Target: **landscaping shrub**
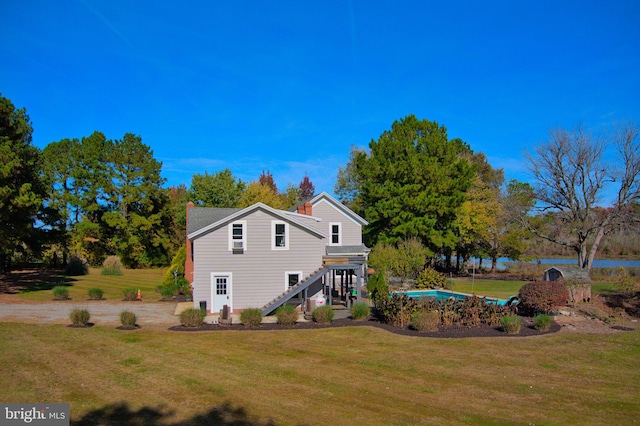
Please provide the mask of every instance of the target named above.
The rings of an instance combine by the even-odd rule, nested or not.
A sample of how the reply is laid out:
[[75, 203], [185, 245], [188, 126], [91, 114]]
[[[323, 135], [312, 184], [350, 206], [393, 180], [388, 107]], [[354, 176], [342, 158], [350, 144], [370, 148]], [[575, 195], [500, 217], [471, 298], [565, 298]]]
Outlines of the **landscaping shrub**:
[[443, 288], [447, 286], [447, 282], [446, 277], [442, 274], [431, 268], [425, 268], [419, 275], [415, 282], [415, 287], [419, 289], [431, 289], [437, 287]]
[[378, 272], [372, 275], [368, 280], [366, 285], [367, 291], [374, 302], [374, 305], [376, 305], [381, 301], [387, 299], [389, 296], [389, 288], [383, 273]]
[[134, 288], [127, 288], [123, 290], [123, 297], [125, 301], [133, 301], [137, 299], [137, 290]]
[[567, 288], [562, 282], [554, 281], [536, 281], [525, 284], [520, 290], [518, 296], [518, 308], [524, 315], [533, 315], [537, 313], [549, 313], [553, 308], [566, 305], [569, 296]]
[[537, 314], [533, 319], [533, 324], [535, 329], [539, 331], [548, 331], [550, 328], [553, 321], [552, 317], [546, 314]]
[[118, 256], [112, 256], [109, 256], [104, 260], [102, 269], [101, 270], [101, 275], [122, 275], [122, 264]]
[[137, 321], [137, 317], [135, 313], [132, 312], [127, 310], [123, 310], [120, 314], [120, 321], [123, 327], [135, 327]]
[[69, 261], [64, 270], [64, 275], [75, 276], [84, 275], [88, 274], [89, 270], [88, 264], [86, 260], [73, 255], [69, 260]]
[[369, 317], [370, 313], [370, 308], [367, 302], [355, 302], [352, 306], [350, 311], [352, 319], [357, 320], [365, 320]]
[[411, 324], [414, 329], [420, 332], [437, 331], [438, 327], [441, 322], [441, 317], [439, 312], [435, 311], [419, 311], [414, 314], [412, 318]]
[[405, 294], [394, 293], [392, 296], [382, 300], [379, 300], [374, 312], [380, 321], [398, 327], [403, 327], [409, 324], [414, 313], [418, 311], [421, 305], [414, 299], [410, 298]]
[[158, 292], [163, 300], [169, 300], [173, 298], [175, 296], [176, 292], [176, 287], [172, 284], [165, 284], [161, 285], [156, 288], [156, 292]]
[[331, 306], [325, 305], [326, 306], [321, 306], [313, 310], [312, 315], [314, 321], [318, 323], [329, 323], [333, 320], [334, 316], [334, 312]]
[[180, 313], [179, 318], [181, 325], [187, 327], [200, 327], [202, 324], [206, 315], [205, 311], [200, 309], [192, 308], [188, 308]]
[[73, 325], [80, 325], [85, 326], [88, 324], [90, 317], [90, 313], [85, 309], [80, 309], [76, 308], [71, 311], [70, 315], [70, 319]]
[[55, 300], [64, 300], [69, 299], [69, 292], [67, 287], [65, 286], [55, 286], [52, 291], [53, 291], [53, 296]]
[[519, 334], [521, 327], [521, 322], [519, 317], [512, 315], [508, 315], [503, 317], [501, 321], [503, 330], [508, 334]]
[[296, 309], [293, 305], [286, 304], [281, 306], [277, 309], [275, 314], [277, 319], [277, 322], [282, 325], [294, 325], [297, 321], [299, 317], [298, 311]]
[[243, 325], [247, 327], [257, 327], [261, 325], [262, 321], [262, 311], [257, 308], [251, 308], [243, 310], [240, 314], [240, 320]]
[[88, 291], [88, 298], [92, 300], [102, 300], [103, 296], [104, 293], [102, 289], [98, 288], [90, 288]]
[[192, 299], [192, 289], [191, 285], [188, 280], [184, 277], [179, 277], [177, 280], [177, 289], [178, 293], [184, 295], [187, 301], [191, 301]]

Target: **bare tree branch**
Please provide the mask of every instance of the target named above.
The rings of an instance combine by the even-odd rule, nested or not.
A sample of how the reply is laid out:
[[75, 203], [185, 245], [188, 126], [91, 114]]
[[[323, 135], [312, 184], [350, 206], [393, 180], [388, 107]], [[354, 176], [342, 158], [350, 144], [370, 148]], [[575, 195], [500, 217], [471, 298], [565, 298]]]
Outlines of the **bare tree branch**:
[[[640, 148], [638, 144], [638, 127], [632, 124], [628, 124], [600, 137], [586, 132], [580, 125], [572, 131], [558, 129], [551, 132], [549, 140], [535, 147], [534, 153], [525, 155], [529, 161], [529, 168], [536, 180], [535, 197], [540, 202], [538, 210], [555, 212], [554, 233], [544, 233], [539, 229], [531, 228], [539, 237], [574, 249], [583, 268], [590, 269], [594, 258], [602, 238], [621, 225], [624, 217], [628, 218], [629, 205], [640, 200], [640, 186], [638, 180], [640, 173]], [[597, 203], [602, 202], [603, 191], [612, 183], [619, 183], [616, 203], [612, 208], [596, 211]], [[620, 166], [615, 167], [605, 162], [605, 154], [613, 147], [618, 155], [617, 162]]]

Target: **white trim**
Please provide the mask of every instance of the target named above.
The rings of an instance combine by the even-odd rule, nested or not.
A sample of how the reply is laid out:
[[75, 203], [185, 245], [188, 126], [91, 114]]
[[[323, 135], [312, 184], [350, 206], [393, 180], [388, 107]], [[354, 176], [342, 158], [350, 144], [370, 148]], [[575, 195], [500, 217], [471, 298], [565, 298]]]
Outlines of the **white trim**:
[[[232, 252], [234, 248], [238, 249], [242, 249], [243, 251], [247, 251], [247, 220], [242, 220], [240, 221], [235, 221], [228, 224], [228, 250]], [[242, 247], [234, 247], [233, 230], [233, 225], [242, 225], [242, 240], [240, 240]]]
[[298, 275], [298, 281], [301, 281], [304, 277], [302, 271], [285, 271], [285, 291], [286, 291], [290, 288], [289, 285], [289, 276], [292, 275]]
[[208, 232], [223, 226], [228, 223], [245, 216], [259, 209], [263, 210], [275, 217], [281, 218], [281, 220], [290, 222], [306, 230], [310, 233], [320, 238], [326, 238], [325, 234], [311, 225], [307, 224], [293, 216], [289, 215], [290, 212], [285, 211], [272, 208], [260, 202], [258, 202], [244, 209], [238, 211], [209, 225], [195, 231], [187, 235], [187, 238], [191, 239], [195, 239]]
[[[270, 245], [272, 250], [289, 250], [289, 246], [290, 228], [289, 223], [284, 221], [278, 220], [271, 220], [271, 241]], [[276, 246], [276, 225], [284, 225], [284, 246]]]
[[356, 223], [362, 226], [366, 226], [369, 222], [354, 212], [327, 193], [326, 192], [322, 192], [310, 200], [314, 208], [318, 204], [323, 201], [328, 203], [335, 209], [339, 211], [345, 216]]
[[[342, 231], [343, 227], [341, 222], [330, 222], [329, 225], [329, 245], [332, 246], [342, 246], [343, 239], [342, 235]], [[333, 242], [333, 228], [334, 226], [338, 226], [338, 242], [336, 243]]]
[[216, 312], [215, 308], [216, 308], [215, 300], [216, 294], [216, 287], [215, 278], [222, 277], [227, 277], [227, 291], [228, 301], [227, 305], [228, 305], [231, 312], [233, 310], [232, 293], [232, 272], [211, 272], [210, 278], [211, 294], [211, 305], [209, 309], [212, 313]]

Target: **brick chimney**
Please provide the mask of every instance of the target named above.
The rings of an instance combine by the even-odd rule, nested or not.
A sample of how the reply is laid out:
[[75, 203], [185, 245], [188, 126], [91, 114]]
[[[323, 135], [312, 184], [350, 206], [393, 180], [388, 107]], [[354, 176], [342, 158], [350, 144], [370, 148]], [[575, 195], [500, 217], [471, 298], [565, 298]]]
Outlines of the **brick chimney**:
[[297, 213], [307, 215], [312, 216], [312, 204], [309, 202], [307, 202], [303, 204], [298, 206], [297, 209]]

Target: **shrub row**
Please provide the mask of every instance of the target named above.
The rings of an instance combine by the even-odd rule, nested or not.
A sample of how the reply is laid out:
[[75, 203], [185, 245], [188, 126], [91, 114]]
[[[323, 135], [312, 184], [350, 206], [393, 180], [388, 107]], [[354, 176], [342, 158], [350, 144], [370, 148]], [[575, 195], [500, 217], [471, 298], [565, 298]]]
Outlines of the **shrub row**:
[[[85, 309], [76, 308], [71, 311], [69, 318], [73, 325], [86, 326], [89, 324], [90, 316], [89, 310]], [[126, 327], [133, 327], [136, 325], [137, 317], [135, 313], [125, 310], [120, 313], [120, 320], [122, 325]]]
[[[382, 322], [401, 327], [412, 323], [414, 319], [419, 322], [428, 320], [415, 314], [426, 312], [436, 312], [438, 316], [438, 325], [475, 327], [484, 325], [491, 326], [499, 326], [502, 317], [513, 313], [513, 308], [490, 303], [486, 303], [484, 299], [475, 296], [466, 298], [462, 300], [455, 300], [437, 301], [432, 298], [417, 300], [409, 297], [405, 294], [394, 294], [387, 298], [379, 300], [375, 308], [375, 315]], [[431, 313], [428, 322], [434, 322], [435, 315]]]

